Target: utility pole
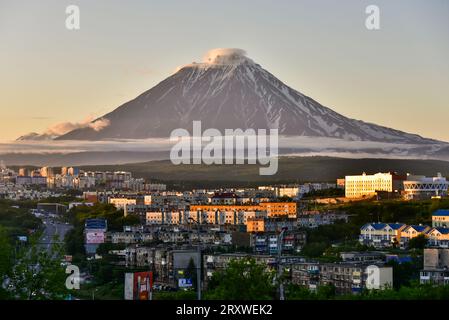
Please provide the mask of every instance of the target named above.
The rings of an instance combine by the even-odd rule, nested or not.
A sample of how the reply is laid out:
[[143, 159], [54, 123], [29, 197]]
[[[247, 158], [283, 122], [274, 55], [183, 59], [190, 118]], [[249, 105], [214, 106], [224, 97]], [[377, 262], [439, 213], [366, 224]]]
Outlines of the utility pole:
[[197, 224], [197, 238], [198, 236], [197, 242], [198, 240], [197, 247], [197, 264], [196, 268], [197, 272], [197, 299], [201, 301], [201, 257], [200, 238], [200, 222], [190, 217], [189, 218], [189, 219]]
[[278, 251], [277, 260], [278, 272], [279, 292], [279, 299], [281, 300], [285, 300], [284, 293], [284, 288], [282, 280], [282, 274], [283, 272], [281, 262], [282, 249], [282, 245], [284, 233], [287, 229], [287, 227], [284, 227], [278, 237]]

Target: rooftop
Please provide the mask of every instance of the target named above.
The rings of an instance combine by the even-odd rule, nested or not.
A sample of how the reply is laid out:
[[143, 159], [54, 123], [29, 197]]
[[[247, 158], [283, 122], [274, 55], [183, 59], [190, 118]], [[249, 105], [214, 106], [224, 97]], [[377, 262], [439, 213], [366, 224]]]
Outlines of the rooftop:
[[436, 216], [449, 216], [449, 209], [440, 209], [436, 211], [431, 215]]

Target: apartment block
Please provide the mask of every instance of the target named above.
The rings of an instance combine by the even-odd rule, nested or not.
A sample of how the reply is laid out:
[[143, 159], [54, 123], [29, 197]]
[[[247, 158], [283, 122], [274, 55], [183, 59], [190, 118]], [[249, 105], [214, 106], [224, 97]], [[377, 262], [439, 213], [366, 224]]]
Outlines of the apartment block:
[[445, 248], [425, 248], [424, 251], [424, 261], [423, 270], [420, 271], [420, 284], [449, 285], [449, 249]]

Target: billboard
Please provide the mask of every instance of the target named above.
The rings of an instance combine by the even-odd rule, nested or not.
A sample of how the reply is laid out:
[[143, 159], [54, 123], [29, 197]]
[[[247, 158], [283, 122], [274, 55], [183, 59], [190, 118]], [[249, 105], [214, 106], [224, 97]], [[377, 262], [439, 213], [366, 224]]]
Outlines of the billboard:
[[181, 288], [187, 288], [192, 287], [193, 283], [192, 285], [192, 279], [188, 278], [182, 278], [178, 279], [178, 287]]
[[104, 232], [100, 231], [96, 232], [92, 231], [86, 233], [86, 244], [100, 244], [105, 242], [104, 239], [105, 239], [104, 234]]
[[152, 289], [153, 285], [153, 272], [137, 272], [135, 273], [126, 273], [125, 277], [124, 296], [125, 300], [151, 300]]
[[102, 231], [106, 231], [107, 229], [107, 220], [103, 219], [86, 219], [85, 222], [85, 229], [88, 230], [92, 231], [95, 230]]

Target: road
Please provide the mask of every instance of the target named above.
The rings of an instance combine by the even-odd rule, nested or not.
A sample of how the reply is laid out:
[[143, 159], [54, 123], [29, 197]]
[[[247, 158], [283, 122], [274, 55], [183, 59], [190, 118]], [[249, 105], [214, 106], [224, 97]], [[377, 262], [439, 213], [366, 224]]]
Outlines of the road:
[[63, 242], [65, 235], [72, 227], [71, 225], [59, 222], [45, 216], [42, 220], [44, 224], [45, 228], [40, 241], [39, 245], [41, 249], [50, 252], [53, 244], [55, 244], [54, 236], [56, 235], [60, 238], [57, 241]]

